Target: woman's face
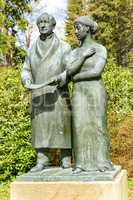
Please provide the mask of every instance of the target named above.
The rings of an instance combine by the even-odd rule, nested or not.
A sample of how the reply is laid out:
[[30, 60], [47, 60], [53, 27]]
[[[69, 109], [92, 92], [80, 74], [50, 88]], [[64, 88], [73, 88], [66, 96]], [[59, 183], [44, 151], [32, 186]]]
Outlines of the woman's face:
[[77, 35], [78, 40], [84, 40], [88, 34], [89, 32], [89, 28], [90, 30], [89, 26], [87, 26], [79, 22], [76, 22], [74, 25], [75, 31], [76, 37]]

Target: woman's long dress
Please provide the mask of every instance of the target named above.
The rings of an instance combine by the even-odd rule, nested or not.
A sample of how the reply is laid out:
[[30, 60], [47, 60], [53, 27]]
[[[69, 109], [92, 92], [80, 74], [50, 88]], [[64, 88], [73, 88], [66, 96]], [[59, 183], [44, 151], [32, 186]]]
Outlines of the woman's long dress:
[[[78, 79], [74, 81], [74, 86], [72, 100], [72, 115], [73, 137], [73, 146], [75, 157], [75, 168], [79, 167], [83, 170], [88, 171], [98, 170], [102, 168], [108, 169], [112, 169], [112, 165], [109, 159], [109, 142], [107, 129], [106, 114], [106, 106], [107, 101], [106, 98], [106, 94], [101, 76], [106, 60], [107, 55], [106, 50], [103, 46], [95, 42], [90, 45], [85, 43], [84, 48], [87, 49], [93, 46], [96, 50], [96, 54], [86, 60], [78, 73], [79, 77]], [[96, 65], [99, 59], [103, 59], [104, 63], [96, 77], [95, 76]], [[81, 72], [89, 72], [89, 77], [86, 79], [80, 78]], [[72, 54], [75, 58], [78, 53], [75, 51], [80, 51], [75, 49]], [[90, 76], [92, 72], [92, 77]]]

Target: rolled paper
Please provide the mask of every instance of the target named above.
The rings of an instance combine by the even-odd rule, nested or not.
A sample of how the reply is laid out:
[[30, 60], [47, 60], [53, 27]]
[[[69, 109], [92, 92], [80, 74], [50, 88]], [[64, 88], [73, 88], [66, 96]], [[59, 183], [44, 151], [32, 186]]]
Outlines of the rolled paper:
[[25, 85], [26, 88], [32, 90], [39, 89], [47, 86], [51, 84], [55, 84], [56, 86], [57, 83], [55, 79], [54, 78], [52, 79], [47, 81], [42, 84], [33, 84]]

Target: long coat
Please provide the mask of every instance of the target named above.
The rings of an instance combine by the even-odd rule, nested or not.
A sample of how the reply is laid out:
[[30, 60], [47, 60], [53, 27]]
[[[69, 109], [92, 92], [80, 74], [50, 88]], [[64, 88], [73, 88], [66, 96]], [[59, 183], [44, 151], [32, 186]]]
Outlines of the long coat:
[[[112, 165], [109, 159], [109, 144], [107, 128], [106, 115], [106, 105], [107, 101], [106, 98], [106, 94], [102, 80], [101, 76], [104, 66], [106, 62], [107, 55], [105, 47], [93, 41], [89, 42], [84, 43], [82, 47], [86, 50], [89, 48], [93, 47], [96, 49], [96, 53], [85, 61], [80, 70], [73, 78], [74, 84], [72, 100], [72, 113], [73, 141], [73, 145], [75, 157], [75, 166], [87, 171], [99, 170], [100, 168], [111, 169]], [[80, 52], [82, 48], [76, 48], [69, 56], [69, 62], [73, 58], [79, 59], [78, 52]], [[100, 66], [96, 64], [100, 62]], [[73, 65], [70, 66], [73, 67]]]
[[[68, 93], [68, 90], [66, 86], [62, 88], [57, 86], [46, 86], [45, 88], [32, 91], [31, 111], [32, 133], [32, 141], [34, 148], [71, 148], [71, 120], [70, 105]], [[41, 84], [64, 71], [62, 63], [63, 56], [70, 51], [70, 47], [65, 43], [59, 41], [55, 34], [49, 37], [46, 41], [41, 41], [39, 36], [38, 38], [29, 51], [27, 57], [23, 66], [21, 76], [23, 81], [26, 79], [30, 78], [33, 84]]]

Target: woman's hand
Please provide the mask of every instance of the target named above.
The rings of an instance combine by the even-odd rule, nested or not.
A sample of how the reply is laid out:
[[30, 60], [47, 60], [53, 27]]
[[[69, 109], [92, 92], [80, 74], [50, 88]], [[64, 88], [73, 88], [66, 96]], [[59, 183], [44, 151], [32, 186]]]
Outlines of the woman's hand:
[[96, 52], [95, 48], [90, 48], [84, 51], [83, 52], [83, 57], [86, 58], [90, 57], [91, 56], [96, 53]]

